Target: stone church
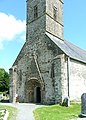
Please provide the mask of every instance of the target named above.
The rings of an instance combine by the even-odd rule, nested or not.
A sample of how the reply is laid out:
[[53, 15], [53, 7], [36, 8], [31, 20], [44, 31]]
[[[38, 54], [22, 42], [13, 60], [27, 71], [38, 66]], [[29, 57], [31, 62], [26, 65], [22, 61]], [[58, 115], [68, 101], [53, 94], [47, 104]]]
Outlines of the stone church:
[[63, 12], [63, 4], [64, 4], [63, 0], [28, 0], [26, 1], [27, 7], [26, 29], [26, 41], [15, 61], [9, 71], [10, 73], [10, 102], [16, 102], [16, 98], [20, 102], [34, 103], [51, 104], [61, 103], [65, 97], [69, 97], [71, 101], [72, 100], [76, 100], [76, 101], [80, 100], [80, 98], [82, 93], [86, 92], [86, 51], [80, 48], [75, 45], [64, 39], [64, 35]]

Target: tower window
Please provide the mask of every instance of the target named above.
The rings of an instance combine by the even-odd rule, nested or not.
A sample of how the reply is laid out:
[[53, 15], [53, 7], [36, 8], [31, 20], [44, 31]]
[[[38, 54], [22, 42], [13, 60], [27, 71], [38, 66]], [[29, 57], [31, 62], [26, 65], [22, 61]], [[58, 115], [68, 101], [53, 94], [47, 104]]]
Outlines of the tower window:
[[53, 10], [53, 15], [55, 21], [57, 18], [57, 9], [54, 5]]
[[38, 16], [38, 6], [36, 4], [34, 7], [34, 18], [37, 18]]

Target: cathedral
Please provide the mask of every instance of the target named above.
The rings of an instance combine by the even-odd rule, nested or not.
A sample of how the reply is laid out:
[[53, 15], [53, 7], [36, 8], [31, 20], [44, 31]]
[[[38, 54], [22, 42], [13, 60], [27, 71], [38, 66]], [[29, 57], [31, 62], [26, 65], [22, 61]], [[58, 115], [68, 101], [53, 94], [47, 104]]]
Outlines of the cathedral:
[[79, 101], [81, 97], [82, 93], [86, 92], [86, 51], [80, 48], [75, 45], [64, 39], [64, 34], [63, 13], [63, 7], [64, 3], [63, 0], [27, 0], [26, 2], [27, 8], [26, 29], [26, 41], [17, 57], [12, 66], [9, 70], [10, 76], [10, 102], [17, 102], [15, 101], [22, 102], [32, 103], [51, 104], [55, 104], [60, 103], [65, 99], [63, 98], [68, 97], [70, 100]]

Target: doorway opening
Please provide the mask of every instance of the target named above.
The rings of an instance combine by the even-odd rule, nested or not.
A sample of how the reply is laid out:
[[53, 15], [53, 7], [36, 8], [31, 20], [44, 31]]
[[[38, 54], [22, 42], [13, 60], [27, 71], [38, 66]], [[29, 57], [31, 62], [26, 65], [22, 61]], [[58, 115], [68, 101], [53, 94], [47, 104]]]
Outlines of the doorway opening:
[[33, 79], [29, 81], [28, 82], [26, 85], [26, 101], [30, 103], [41, 103], [41, 99], [42, 95], [40, 94], [42, 94], [41, 89], [41, 85], [39, 81], [34, 79]]
[[40, 103], [41, 101], [41, 91], [40, 87], [36, 87], [36, 103]]

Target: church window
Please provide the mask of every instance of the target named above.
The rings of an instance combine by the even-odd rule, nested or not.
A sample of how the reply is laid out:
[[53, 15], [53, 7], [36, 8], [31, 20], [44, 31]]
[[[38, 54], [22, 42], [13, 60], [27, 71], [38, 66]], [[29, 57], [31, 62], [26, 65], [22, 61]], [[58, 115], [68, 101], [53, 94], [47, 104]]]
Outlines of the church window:
[[53, 15], [55, 21], [57, 18], [57, 9], [54, 5], [53, 10]]
[[22, 81], [22, 70], [20, 70], [19, 75], [19, 84], [21, 87]]
[[51, 78], [54, 78], [55, 77], [54, 68], [54, 63], [52, 63], [51, 70]]
[[38, 16], [38, 6], [36, 4], [34, 7], [34, 18], [37, 18]]

